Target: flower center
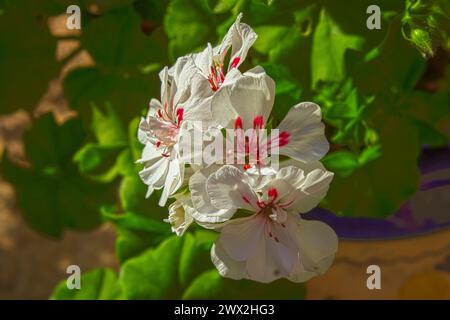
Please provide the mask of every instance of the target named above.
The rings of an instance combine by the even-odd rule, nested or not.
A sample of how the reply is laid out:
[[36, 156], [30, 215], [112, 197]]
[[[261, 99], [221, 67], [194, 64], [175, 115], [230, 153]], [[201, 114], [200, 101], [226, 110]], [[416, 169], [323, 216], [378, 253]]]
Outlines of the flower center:
[[[225, 73], [223, 69], [223, 63], [217, 59], [213, 59], [213, 65], [210, 66], [210, 72], [207, 79], [210, 84], [211, 88], [214, 92], [218, 90], [222, 85], [225, 80]], [[240, 57], [235, 57], [237, 58], [234, 58], [230, 65], [229, 70], [236, 68], [240, 61]]]
[[180, 127], [183, 120], [184, 112], [184, 108], [177, 108], [173, 116], [170, 114], [165, 104], [163, 109], [158, 109], [156, 113], [156, 117], [158, 120], [158, 125], [152, 130], [156, 140], [155, 146], [160, 149], [162, 157], [170, 157], [170, 154], [173, 147], [177, 142], [177, 138], [179, 133]]

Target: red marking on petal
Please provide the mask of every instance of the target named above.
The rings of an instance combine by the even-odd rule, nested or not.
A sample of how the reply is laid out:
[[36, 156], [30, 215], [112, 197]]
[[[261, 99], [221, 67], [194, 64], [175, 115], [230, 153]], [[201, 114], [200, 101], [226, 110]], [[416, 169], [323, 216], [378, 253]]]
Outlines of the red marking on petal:
[[250, 201], [248, 197], [244, 195], [243, 194], [242, 198], [244, 201], [245, 202], [248, 204], [250, 204]]
[[184, 110], [184, 108], [178, 108], [176, 111], [177, 122], [178, 126], [180, 125], [183, 120]]
[[170, 157], [170, 154], [165, 153], [161, 153], [162, 156], [165, 157]]
[[276, 188], [270, 188], [268, 191], [268, 196], [274, 200], [278, 197], [278, 192]]
[[281, 225], [284, 229], [286, 227], [285, 224], [281, 223]]
[[264, 120], [262, 115], [261, 115], [254, 117], [253, 124], [253, 129], [262, 129], [264, 125]]
[[272, 237], [273, 237], [273, 234], [270, 232], [269, 231], [269, 236]]
[[284, 131], [282, 131], [279, 136], [279, 147], [281, 147], [286, 146], [289, 142], [290, 138], [290, 134], [288, 132]]
[[237, 116], [235, 120], [234, 128], [237, 129], [243, 129], [243, 125], [242, 118], [239, 116]]
[[275, 236], [274, 238], [277, 243], [279, 242], [279, 239]]
[[235, 68], [236, 68], [240, 61], [240, 57], [235, 57], [237, 58], [234, 58], [230, 66], [230, 69]]
[[159, 148], [162, 142], [159, 140], [157, 140], [156, 143], [156, 147]]
[[249, 164], [244, 164], [243, 166], [243, 170], [245, 170], [245, 171], [251, 168], [251, 165]]
[[156, 113], [157, 117], [161, 118], [162, 116], [162, 114], [161, 109], [157, 109]]

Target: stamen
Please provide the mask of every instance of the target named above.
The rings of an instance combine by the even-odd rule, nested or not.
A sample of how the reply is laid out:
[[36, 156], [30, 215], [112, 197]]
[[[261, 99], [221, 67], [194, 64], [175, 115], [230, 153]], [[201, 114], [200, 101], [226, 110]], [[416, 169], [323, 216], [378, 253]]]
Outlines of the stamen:
[[244, 164], [243, 167], [244, 172], [245, 171], [251, 168], [251, 165], [249, 164]]

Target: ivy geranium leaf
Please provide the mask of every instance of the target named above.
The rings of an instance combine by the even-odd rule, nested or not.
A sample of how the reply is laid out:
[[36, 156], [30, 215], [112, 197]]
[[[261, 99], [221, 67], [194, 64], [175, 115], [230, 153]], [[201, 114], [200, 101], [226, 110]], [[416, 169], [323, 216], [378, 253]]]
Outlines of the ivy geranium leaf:
[[203, 48], [208, 41], [213, 41], [215, 34], [215, 17], [211, 15], [206, 1], [198, 0], [187, 1], [181, 0], [172, 0], [169, 5], [164, 20], [164, 24], [165, 30], [169, 39], [169, 53], [172, 61], [178, 57]]
[[122, 164], [126, 164], [132, 162], [126, 149], [128, 146], [128, 138], [127, 133], [122, 123], [117, 114], [114, 110], [111, 104], [107, 103], [105, 107], [105, 112], [102, 112], [94, 103], [92, 107], [93, 114], [92, 119], [91, 129], [95, 137], [97, 142], [84, 145], [74, 156], [74, 161], [78, 164], [80, 171], [95, 180], [103, 182], [110, 182], [126, 169]]
[[381, 145], [373, 145], [365, 148], [360, 154], [356, 154], [348, 151], [339, 151], [328, 154], [322, 161], [326, 168], [331, 171], [334, 172], [343, 177], [346, 177], [350, 175], [359, 168], [362, 168], [370, 162], [375, 160], [381, 156]]
[[72, 161], [72, 157], [81, 145], [85, 137], [80, 121], [76, 119], [69, 120], [60, 126], [56, 124], [51, 114], [46, 114], [35, 122], [31, 130], [26, 133], [24, 140], [27, 157], [31, 163], [31, 167], [17, 167], [6, 158], [1, 163], [2, 174], [6, 180], [12, 183], [16, 190], [17, 203], [26, 221], [36, 230], [54, 237], [59, 237], [65, 229], [87, 230], [98, 226], [101, 221], [100, 216], [100, 207], [102, 203], [110, 203], [113, 193], [110, 186], [96, 183], [79, 174], [77, 167]]
[[188, 233], [181, 237], [172, 236], [163, 242], [156, 248], [147, 250], [137, 257], [130, 259], [123, 265], [120, 276], [120, 280], [126, 298], [131, 299], [252, 299], [299, 299], [303, 297], [304, 290], [302, 284], [296, 284], [281, 280], [268, 284], [262, 284], [245, 280], [237, 281], [221, 278], [217, 271], [210, 261], [210, 248], [216, 236], [212, 231], [198, 231], [194, 234]]
[[[348, 216], [362, 216], [383, 218], [393, 214], [408, 199], [418, 190], [420, 174], [416, 163], [420, 152], [420, 147], [418, 133], [414, 123], [404, 117], [384, 114], [377, 119], [377, 127], [381, 127], [380, 136], [381, 149], [374, 147], [362, 153], [358, 160], [358, 166], [350, 176], [336, 175], [330, 187], [324, 206], [338, 214]], [[348, 159], [343, 159], [342, 153], [336, 160], [337, 155], [331, 154], [325, 162], [329, 166], [335, 166], [339, 171], [339, 166], [344, 169], [351, 168]], [[351, 164], [355, 164], [353, 159]]]
[[444, 147], [450, 143], [450, 89], [445, 92], [430, 93], [421, 91], [416, 91], [407, 96], [403, 97], [400, 103], [401, 107], [417, 126], [419, 131], [420, 143], [433, 147]]
[[83, 273], [81, 276], [80, 289], [69, 289], [67, 286], [67, 280], [61, 281], [54, 290], [50, 298], [52, 300], [113, 300], [120, 299], [121, 295], [121, 289], [115, 272], [109, 269], [99, 269]]
[[396, 97], [401, 94], [410, 93], [423, 73], [426, 61], [404, 39], [401, 32], [401, 21], [397, 16], [389, 24], [387, 28], [387, 33], [383, 41], [378, 45], [365, 54], [364, 58], [359, 63], [355, 65], [352, 76], [354, 81], [362, 95], [374, 95], [379, 96], [388, 95]]
[[115, 109], [120, 119], [129, 121], [143, 110], [148, 104], [150, 98], [159, 96], [159, 80], [156, 73], [166, 62], [165, 48], [166, 42], [162, 28], [158, 27], [147, 35], [141, 30], [141, 18], [131, 4], [117, 9], [109, 10], [105, 13], [89, 20], [83, 28], [83, 32], [80, 39], [82, 48], [86, 49], [95, 61], [95, 66], [75, 69], [68, 74], [64, 81], [65, 94], [70, 106], [80, 112], [82, 118], [89, 121], [91, 102], [100, 106], [109, 101]]
[[273, 110], [278, 120], [281, 121], [287, 113], [289, 109], [300, 101], [301, 91], [300, 85], [294, 78], [291, 74], [288, 68], [283, 65], [279, 64], [271, 63], [264, 63], [262, 65], [266, 71], [274, 80], [276, 84], [276, 96], [275, 100], [276, 106]]
[[321, 9], [319, 21], [314, 32], [311, 60], [311, 69], [312, 85], [315, 89], [319, 81], [332, 82], [344, 80], [346, 74], [345, 63], [345, 52], [350, 49], [359, 51], [362, 50], [364, 40], [362, 37], [345, 33], [335, 22], [325, 9]]
[[190, 300], [205, 299], [248, 300], [246, 299], [265, 300], [269, 299], [276, 300], [294, 300], [303, 299], [305, 294], [304, 287], [300, 284], [296, 284], [284, 279], [278, 280], [270, 284], [265, 284], [254, 282], [247, 280], [233, 280], [222, 278], [215, 268], [204, 272], [197, 277], [184, 292], [182, 299]]
[[47, 26], [47, 17], [30, 1], [22, 0], [0, 1], [0, 114], [9, 113], [20, 108], [31, 109], [45, 92], [49, 81], [56, 76], [59, 65], [55, 60], [56, 39], [51, 36]]

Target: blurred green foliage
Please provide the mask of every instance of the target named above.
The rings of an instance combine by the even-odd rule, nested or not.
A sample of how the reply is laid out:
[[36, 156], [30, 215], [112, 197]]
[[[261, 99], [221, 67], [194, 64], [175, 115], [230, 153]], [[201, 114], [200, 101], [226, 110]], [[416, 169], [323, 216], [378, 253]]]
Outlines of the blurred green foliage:
[[145, 113], [150, 98], [159, 96], [160, 83], [157, 74], [162, 67], [173, 63], [178, 56], [202, 49], [208, 42], [216, 45], [240, 12], [244, 13], [243, 21], [251, 25], [259, 36], [242, 69], [261, 64], [277, 83], [273, 122], [277, 122], [283, 118], [291, 106], [300, 101], [315, 101], [321, 105], [332, 150], [324, 159], [325, 166], [336, 174], [328, 195], [322, 205], [339, 215], [383, 218], [392, 214], [417, 191], [419, 183], [417, 160], [423, 145], [434, 147], [446, 146], [450, 141], [450, 67], [443, 71], [432, 90], [421, 90], [428, 57], [450, 49], [450, 3], [445, 0], [378, 0], [382, 13], [380, 30], [367, 30], [366, 25], [368, 0], [331, 1], [233, 0], [42, 0], [2, 0], [0, 6], [0, 114], [7, 114], [19, 108], [31, 110], [46, 89], [49, 80], [57, 76], [64, 61], [57, 63], [54, 57], [58, 37], [51, 37], [46, 20], [51, 16], [64, 13], [69, 4], [78, 4], [82, 11], [82, 34], [76, 38], [95, 61], [95, 66], [73, 69], [64, 79], [64, 92], [70, 106], [78, 112], [78, 118], [58, 126], [49, 114], [35, 120], [25, 137], [26, 153], [32, 166], [26, 168], [18, 167], [5, 157], [0, 164], [1, 175], [16, 186], [18, 204], [30, 226], [41, 232], [58, 238], [65, 229], [90, 229], [107, 220], [117, 227], [116, 252], [122, 266], [118, 277], [113, 271], [100, 269], [83, 275], [81, 291], [69, 291], [62, 282], [53, 295], [55, 299], [191, 298], [302, 298], [304, 288], [281, 280], [269, 285], [221, 279], [209, 261], [209, 249], [215, 236], [213, 232], [195, 231], [182, 238], [171, 236], [170, 227], [161, 220], [167, 216], [167, 208], [157, 207], [158, 193], [145, 200], [146, 189], [138, 177], [139, 166], [135, 164], [142, 148], [135, 138], [139, 116]]

